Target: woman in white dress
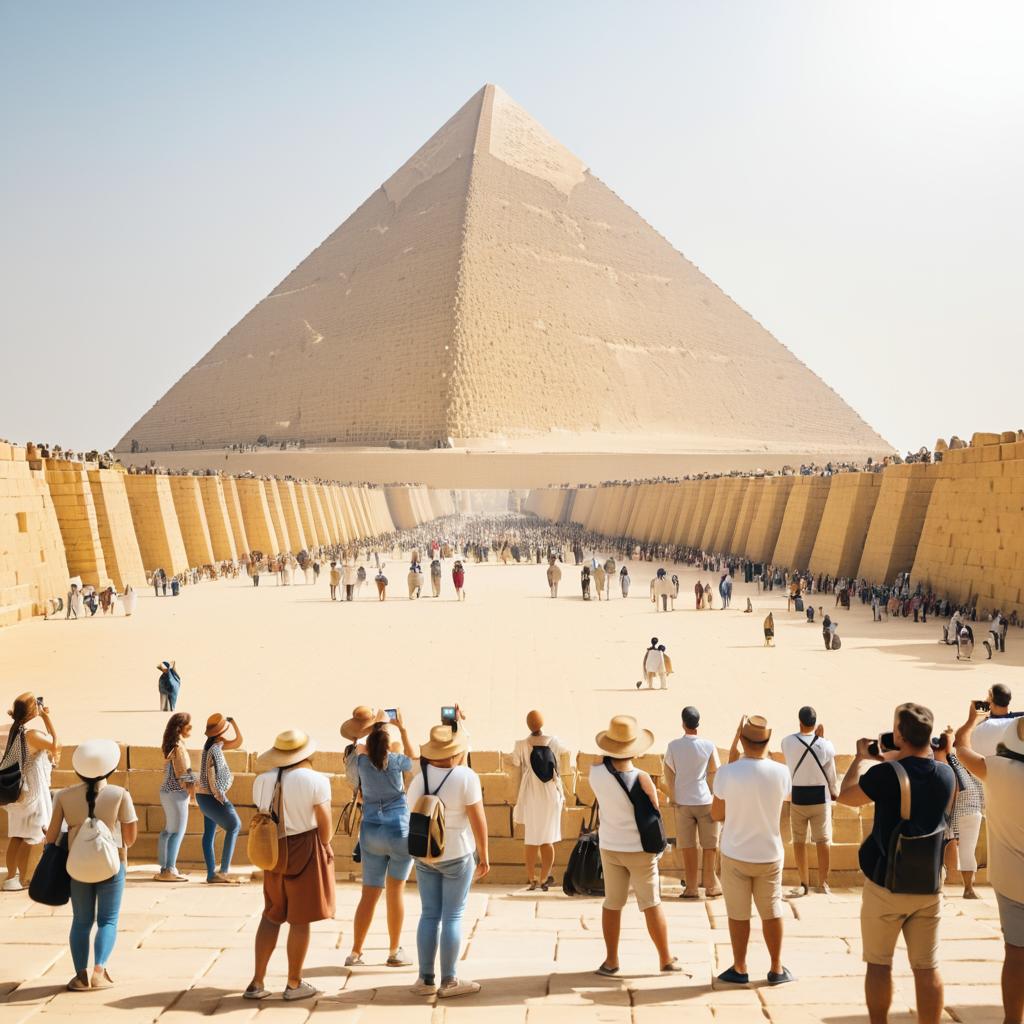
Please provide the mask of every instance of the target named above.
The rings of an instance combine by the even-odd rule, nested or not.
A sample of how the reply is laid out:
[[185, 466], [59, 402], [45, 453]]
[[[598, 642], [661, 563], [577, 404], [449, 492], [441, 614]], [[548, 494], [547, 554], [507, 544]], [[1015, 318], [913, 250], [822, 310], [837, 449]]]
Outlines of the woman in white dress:
[[18, 891], [26, 888], [26, 874], [31, 848], [42, 843], [52, 812], [50, 785], [52, 763], [59, 755], [59, 746], [48, 708], [40, 704], [30, 692], [17, 697], [8, 713], [13, 720], [2, 763], [6, 766], [16, 758], [22, 762], [22, 795], [17, 803], [7, 805], [9, 843], [6, 854], [7, 876], [2, 886], [2, 891]]
[[[554, 845], [561, 840], [561, 816], [565, 801], [563, 785], [559, 771], [560, 755], [567, 750], [556, 738], [543, 733], [544, 719], [539, 711], [533, 710], [526, 716], [530, 736], [517, 742], [512, 757], [512, 762], [519, 772], [519, 789], [513, 817], [513, 822], [524, 826], [524, 861], [530, 890], [541, 889], [546, 892], [554, 881], [551, 874], [555, 853]], [[533, 752], [535, 747], [548, 747], [554, 760], [546, 754], [539, 756], [534, 764]], [[538, 858], [540, 862], [540, 877], [536, 875]], [[538, 767], [547, 778], [545, 782], [538, 773]]]
[[135, 610], [137, 597], [135, 592], [130, 583], [126, 583], [124, 592], [121, 598], [121, 602], [126, 616], [131, 616]]

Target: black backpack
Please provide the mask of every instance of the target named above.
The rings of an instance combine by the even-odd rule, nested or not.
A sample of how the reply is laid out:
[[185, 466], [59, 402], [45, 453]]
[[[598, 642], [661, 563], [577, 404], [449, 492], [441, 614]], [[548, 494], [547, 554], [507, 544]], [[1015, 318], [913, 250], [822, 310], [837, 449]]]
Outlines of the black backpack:
[[896, 894], [933, 895], [941, 892], [943, 887], [943, 859], [946, 842], [945, 833], [946, 825], [957, 790], [954, 785], [944, 816], [936, 829], [926, 835], [907, 835], [904, 830], [909, 821], [911, 812], [911, 785], [906, 769], [897, 761], [891, 761], [901, 790], [900, 822], [894, 829], [889, 840], [884, 888]]
[[530, 754], [530, 765], [533, 772], [542, 783], [547, 783], [552, 781], [557, 773], [558, 763], [553, 751], [546, 745], [537, 745], [532, 747]]
[[598, 840], [597, 823], [597, 807], [596, 803], [591, 809], [589, 823], [582, 826], [578, 839], [570, 855], [563, 877], [563, 893], [568, 896], [604, 897], [605, 893], [603, 871]]
[[608, 772], [615, 778], [633, 805], [635, 822], [640, 836], [643, 852], [661, 854], [668, 845], [662, 815], [636, 780], [632, 788], [627, 787], [620, 773], [615, 770], [610, 757], [604, 757], [603, 763]]
[[9, 740], [0, 764], [0, 807], [16, 803], [20, 798], [24, 782], [22, 767], [27, 760], [27, 753], [24, 729], [22, 726]]

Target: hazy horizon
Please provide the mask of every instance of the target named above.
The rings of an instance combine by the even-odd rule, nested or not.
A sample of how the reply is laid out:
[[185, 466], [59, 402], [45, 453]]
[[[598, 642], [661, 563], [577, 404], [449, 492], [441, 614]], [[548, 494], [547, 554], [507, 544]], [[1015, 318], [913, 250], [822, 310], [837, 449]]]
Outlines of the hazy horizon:
[[1024, 260], [1024, 74], [1015, 51], [1024, 13], [1008, 3], [862, 3], [767, 2], [649, 4], [630, 11], [612, 3], [519, 4], [513, 21], [463, 1], [436, 9], [383, 2], [371, 10], [325, 3], [146, 6], [112, 2], [88, 9], [67, 3], [0, 8], [0, 111], [5, 129], [0, 256], [6, 295], [0, 319], [8, 390], [0, 414], [0, 437], [107, 448], [487, 81], [501, 86], [623, 199], [836, 391], [900, 452], [955, 434], [1020, 427], [1018, 380], [1024, 367], [1017, 296]]

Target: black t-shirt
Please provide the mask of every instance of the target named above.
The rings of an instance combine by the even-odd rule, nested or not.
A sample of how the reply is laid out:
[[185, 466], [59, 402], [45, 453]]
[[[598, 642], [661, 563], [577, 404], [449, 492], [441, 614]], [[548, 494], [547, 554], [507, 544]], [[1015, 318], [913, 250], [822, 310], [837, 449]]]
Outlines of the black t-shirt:
[[[867, 878], [882, 885], [886, 875], [889, 844], [892, 832], [900, 822], [901, 791], [896, 772], [890, 763], [879, 763], [860, 776], [859, 785], [875, 803], [875, 814], [872, 834], [862, 843], [859, 853], [860, 867]], [[900, 760], [908, 775], [911, 789], [911, 819], [905, 833], [911, 835], [925, 835], [934, 831], [941, 825], [955, 785], [954, 775], [949, 766], [929, 758], [907, 757]]]

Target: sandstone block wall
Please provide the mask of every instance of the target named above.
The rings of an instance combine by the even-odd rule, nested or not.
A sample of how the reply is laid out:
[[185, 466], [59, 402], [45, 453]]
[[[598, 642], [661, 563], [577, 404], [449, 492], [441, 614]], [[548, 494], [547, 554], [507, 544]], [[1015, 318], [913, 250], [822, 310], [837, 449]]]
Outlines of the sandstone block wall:
[[189, 566], [201, 566], [212, 564], [215, 560], [210, 532], [199, 482], [199, 478], [192, 476], [173, 476], [168, 479]]
[[107, 585], [108, 575], [94, 502], [85, 464], [57, 459], [46, 459], [45, 474], [64, 545], [68, 568], [71, 576], [80, 576], [83, 582], [101, 589]]
[[849, 473], [831, 477], [827, 498], [808, 565], [812, 572], [849, 577], [855, 575], [861, 561], [868, 529], [873, 517], [881, 487], [881, 474], [865, 473]]
[[748, 539], [755, 512], [761, 499], [765, 483], [765, 478], [752, 478], [747, 481], [748, 485], [745, 490], [737, 514], [736, 522], [732, 536], [726, 544], [725, 550], [736, 552], [747, 551]]
[[865, 541], [857, 575], [870, 580], [892, 580], [900, 573], [910, 571], [913, 567], [923, 527], [940, 466], [935, 464], [912, 464], [888, 467], [881, 475], [881, 484], [878, 498]]
[[299, 497], [297, 487], [294, 481], [281, 481], [279, 486], [285, 521], [289, 536], [292, 540], [294, 550], [308, 550], [311, 545], [306, 536], [299, 508]]
[[281, 549], [271, 515], [266, 493], [262, 480], [255, 478], [240, 478], [236, 481], [245, 530], [251, 550], [270, 555], [278, 553]]
[[173, 499], [169, 477], [160, 475], [126, 475], [125, 482], [133, 521], [145, 570], [150, 573], [161, 567], [170, 575], [185, 572], [190, 566]]
[[288, 552], [294, 550], [285, 518], [279, 482], [273, 478], [262, 481], [266, 496], [268, 508], [278, 544], [276, 552]]
[[25, 449], [0, 442], [0, 625], [10, 625], [34, 615], [44, 615], [47, 599], [67, 594], [69, 573], [59, 524], [41, 463], [35, 462], [36, 469], [27, 461]]
[[236, 478], [231, 477], [224, 477], [224, 495], [231, 527], [231, 531], [236, 548], [239, 554], [253, 550], [246, 531]]
[[125, 483], [126, 474], [118, 469], [87, 468], [87, 473], [96, 513], [97, 521], [107, 572], [118, 591], [123, 592], [128, 583], [136, 588], [146, 585], [145, 571], [133, 521]]
[[235, 561], [241, 551], [236, 545], [228, 508], [228, 496], [225, 490], [225, 479], [219, 476], [202, 476], [197, 479], [208, 528], [213, 555], [216, 561]]
[[754, 512], [747, 540], [747, 554], [753, 561], [764, 563], [771, 561], [777, 543], [790, 493], [796, 478], [786, 476], [765, 478], [757, 507]]
[[313, 508], [313, 499], [310, 492], [310, 487], [308, 483], [303, 482], [297, 485], [296, 496], [299, 514], [302, 524], [303, 532], [308, 542], [314, 547], [318, 547], [324, 544], [316, 524]]
[[790, 493], [772, 560], [775, 565], [796, 568], [805, 568], [808, 564], [830, 488], [830, 477], [796, 477]]

